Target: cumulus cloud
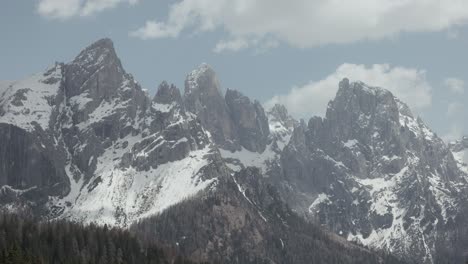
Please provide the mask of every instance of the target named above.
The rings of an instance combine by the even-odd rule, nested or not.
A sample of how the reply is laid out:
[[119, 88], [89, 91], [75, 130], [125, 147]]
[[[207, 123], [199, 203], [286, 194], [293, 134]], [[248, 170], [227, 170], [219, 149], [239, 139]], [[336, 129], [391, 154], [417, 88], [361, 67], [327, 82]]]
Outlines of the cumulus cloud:
[[324, 115], [328, 102], [334, 98], [338, 89], [338, 85], [339, 81], [346, 77], [353, 81], [361, 81], [371, 86], [378, 86], [389, 90], [403, 101], [409, 104], [409, 106], [416, 110], [420, 110], [431, 105], [432, 96], [431, 93], [432, 88], [426, 79], [426, 75], [425, 71], [412, 68], [398, 67], [393, 67], [387, 64], [376, 64], [371, 66], [352, 64], [341, 64], [336, 71], [323, 79], [316, 81], [312, 81], [302, 86], [297, 86], [292, 88], [289, 93], [275, 96], [265, 103], [267, 108], [277, 103], [284, 104], [294, 116], [308, 118], [314, 115]]
[[448, 78], [444, 80], [444, 85], [453, 93], [460, 94], [464, 93], [464, 89], [465, 83], [463, 80], [456, 78]]
[[231, 51], [233, 52], [241, 50], [247, 48], [249, 45], [247, 41], [243, 39], [235, 39], [233, 40], [222, 40], [218, 42], [213, 50], [214, 52], [219, 53], [223, 52], [224, 51]]
[[57, 19], [65, 19], [70, 18], [76, 16], [88, 16], [102, 11], [108, 9], [116, 7], [119, 3], [127, 3], [132, 5], [136, 4], [140, 0], [40, 0], [37, 9], [38, 13], [42, 16]]
[[215, 53], [230, 52], [235, 52], [246, 49], [250, 47], [254, 47], [256, 54], [264, 53], [268, 51], [273, 48], [276, 48], [279, 44], [277, 40], [269, 37], [263, 37], [265, 38], [247, 39], [240, 39], [220, 40], [216, 45], [213, 50]]
[[151, 21], [147, 21], [144, 27], [142, 27], [137, 30], [130, 33], [131, 36], [138, 37], [145, 40], [148, 39], [162, 38], [171, 37], [177, 37], [182, 29], [180, 29], [174, 27], [178, 25], [169, 26], [159, 22]]
[[452, 29], [456, 26], [466, 23], [468, 19], [468, 1], [464, 0], [361, 0], [347, 1], [325, 0], [293, 0], [289, 1], [279, 0], [178, 0], [170, 6], [168, 17], [166, 21], [155, 20], [149, 21], [141, 28], [134, 31], [131, 35], [145, 39], [172, 37], [177, 37], [185, 30], [190, 30], [198, 32], [211, 31], [218, 29], [224, 30], [228, 35], [227, 39], [256, 39], [268, 36], [273, 36], [278, 40], [294, 46], [303, 48], [332, 43], [350, 43], [363, 40], [376, 40], [395, 36], [403, 32], [432, 32]]

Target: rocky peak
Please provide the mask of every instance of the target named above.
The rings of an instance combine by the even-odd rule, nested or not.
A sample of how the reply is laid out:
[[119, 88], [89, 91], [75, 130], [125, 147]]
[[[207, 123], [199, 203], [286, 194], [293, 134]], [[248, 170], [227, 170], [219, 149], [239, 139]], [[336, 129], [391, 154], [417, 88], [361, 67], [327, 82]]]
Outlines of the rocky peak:
[[466, 175], [468, 175], [468, 136], [463, 136], [462, 139], [449, 143], [448, 146], [457, 162], [457, 164], [461, 171]]
[[466, 149], [468, 149], [468, 136], [463, 136], [462, 139], [454, 141], [449, 143], [449, 147], [452, 151], [457, 152], [462, 151]]
[[153, 102], [159, 103], [162, 104], [170, 104], [174, 102], [176, 102], [180, 104], [182, 103], [182, 99], [181, 94], [178, 88], [173, 84], [169, 85], [166, 81], [163, 81], [159, 86], [156, 94], [154, 98], [153, 97]]
[[268, 142], [269, 130], [269, 124], [263, 108], [258, 101], [251, 102], [249, 98], [238, 91], [228, 89], [226, 93], [225, 100], [230, 112], [230, 115], [238, 132], [240, 144], [247, 149], [254, 152], [263, 152]]
[[194, 92], [197, 93], [205, 93], [209, 96], [222, 96], [221, 94], [220, 84], [218, 80], [215, 72], [212, 67], [205, 63], [202, 63], [200, 66], [189, 73], [186, 78], [185, 85], [185, 94], [189, 94]]
[[126, 107], [130, 116], [134, 117], [138, 109], [144, 110], [148, 101], [146, 95], [139, 85], [130, 74], [126, 73], [115, 51], [113, 43], [110, 39], [105, 38], [97, 41], [86, 48], [71, 62], [64, 65], [64, 92], [63, 96], [73, 111], [71, 115], [73, 119], [73, 125], [87, 120], [92, 112], [99, 108], [106, 108], [106, 105], [114, 105], [113, 111], [107, 111], [108, 113], [113, 112], [118, 108]]
[[100, 103], [100, 99], [109, 99], [116, 95], [118, 89], [123, 87], [124, 82], [134, 83], [133, 78], [124, 71], [120, 60], [117, 56], [111, 39], [101, 39], [86, 48], [71, 62], [65, 65], [65, 85], [67, 98], [82, 94], [87, 94], [87, 97], [96, 100]]
[[280, 104], [275, 104], [268, 112], [268, 114], [275, 118], [279, 120], [285, 120], [289, 118], [288, 112], [285, 106]]
[[[307, 127], [303, 126], [296, 127], [288, 146], [282, 154], [282, 166], [288, 185], [292, 178], [298, 192], [292, 196], [297, 200], [291, 204], [309, 203], [302, 209], [336, 232], [352, 240], [355, 239], [367, 245], [388, 249], [399, 254], [416, 254], [423, 259], [432, 255], [436, 239], [433, 232], [422, 230], [439, 229], [459, 212], [456, 200], [464, 183], [456, 163], [445, 144], [424, 123], [420, 118], [414, 117], [408, 106], [384, 89], [369, 86], [361, 82], [350, 83], [347, 78], [340, 82], [336, 98], [330, 102], [325, 118], [315, 117], [310, 120]], [[397, 239], [411, 241], [413, 251], [409, 250], [402, 245], [392, 243]]]
[[117, 63], [121, 68], [121, 63], [116, 54], [112, 40], [108, 38], [104, 38], [97, 41], [87, 47], [82, 51], [79, 54], [73, 61], [72, 64], [76, 64], [85, 67], [97, 67], [104, 64], [111, 63]]
[[[326, 117], [323, 121], [315, 119], [309, 122], [310, 134], [313, 144], [334, 155], [342, 153], [341, 147], [349, 145], [353, 141], [354, 151], [357, 146], [362, 146], [363, 156], [372, 155], [366, 158], [385, 156], [395, 156], [408, 158], [408, 153], [420, 156], [420, 162], [433, 169], [441, 166], [441, 161], [445, 159], [443, 167], [447, 166], [443, 177], [452, 178], [457, 176], [452, 173], [454, 162], [447, 156], [448, 150], [442, 141], [425, 124], [421, 119], [414, 116], [408, 106], [393, 95], [390, 91], [377, 87], [369, 86], [361, 82], [349, 82], [347, 78], [339, 83], [339, 89], [334, 100], [330, 102], [326, 113]], [[384, 166], [386, 172], [391, 171], [397, 172], [403, 164], [396, 166], [395, 161]], [[367, 175], [370, 171], [359, 171], [359, 174]]]
[[[395, 97], [389, 91], [376, 87], [372, 87], [360, 82], [354, 82], [350, 83], [348, 79], [343, 79], [340, 83], [335, 99], [330, 102], [327, 109], [325, 119], [315, 118], [309, 121], [310, 136], [313, 138], [312, 143], [317, 146], [325, 150], [332, 151], [337, 151], [340, 144], [349, 140], [355, 140], [369, 145], [382, 140], [391, 140], [400, 133], [399, 114], [399, 105]], [[339, 145], [334, 147], [328, 143], [333, 143]], [[391, 146], [397, 148], [395, 144]]]
[[394, 121], [398, 121], [398, 106], [392, 93], [387, 90], [376, 87], [372, 87], [360, 82], [355, 82], [349, 83], [349, 79], [344, 79], [340, 82], [338, 91], [334, 100], [330, 102], [327, 110], [326, 117], [330, 119], [341, 117], [340, 123], [348, 127], [350, 122], [355, 122], [361, 125], [366, 126], [370, 125], [368, 118], [377, 115]]
[[282, 151], [289, 142], [293, 133], [295, 127], [299, 125], [299, 122], [289, 115], [287, 110], [285, 106], [280, 104], [275, 104], [272, 108], [267, 111], [267, 115], [269, 124], [270, 138], [275, 142], [277, 146], [277, 150]]
[[339, 84], [339, 88], [336, 95], [334, 100], [330, 102], [331, 109], [338, 109], [349, 110], [350, 107], [358, 107], [358, 109], [351, 109], [354, 110], [360, 110], [365, 113], [369, 113], [376, 108], [378, 104], [384, 104], [394, 106], [396, 106], [395, 101], [394, 103], [395, 98], [391, 92], [385, 89], [378, 87], [370, 86], [364, 83], [359, 81], [350, 83], [348, 79], [344, 78]]
[[232, 150], [239, 148], [237, 140], [237, 132], [235, 127], [232, 122], [228, 107], [220, 91], [220, 84], [213, 69], [206, 64], [202, 65], [188, 74], [185, 83], [184, 103], [187, 110], [195, 114], [200, 120], [202, 124], [211, 134], [215, 142], [222, 147]]
[[231, 104], [235, 102], [235, 103], [244, 104], [251, 104], [251, 103], [250, 99], [239, 91], [231, 89], [227, 89], [225, 97], [226, 101], [229, 105], [230, 102]]
[[[271, 109], [267, 111], [267, 117], [268, 115], [270, 121], [270, 125], [273, 123], [278, 123], [275, 125], [280, 125], [288, 130], [292, 131], [294, 127], [298, 124], [298, 121], [296, 120], [291, 116], [289, 114], [286, 107], [283, 105], [279, 104], [275, 104]], [[277, 130], [275, 129], [270, 126], [270, 131]]]

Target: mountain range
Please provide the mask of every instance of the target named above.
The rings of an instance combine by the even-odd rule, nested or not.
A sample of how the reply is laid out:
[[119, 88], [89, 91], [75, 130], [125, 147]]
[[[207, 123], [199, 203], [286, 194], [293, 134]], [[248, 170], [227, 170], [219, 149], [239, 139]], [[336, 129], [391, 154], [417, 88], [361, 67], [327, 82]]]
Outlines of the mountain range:
[[176, 247], [181, 254], [196, 261], [228, 263], [448, 263], [462, 263], [468, 254], [468, 137], [447, 145], [403, 102], [385, 89], [343, 79], [335, 98], [329, 103], [324, 117], [313, 117], [307, 121], [294, 119], [281, 104], [265, 110], [260, 102], [250, 99], [238, 91], [229, 89], [224, 93], [214, 70], [204, 63], [187, 75], [183, 93], [172, 84], [163, 81], [152, 98], [123, 67], [110, 39], [101, 39], [84, 49], [70, 63], [57, 63], [43, 72], [18, 81], [0, 82], [0, 202], [5, 211], [29, 210], [44, 220], [62, 219], [87, 224], [107, 225], [130, 230], [143, 241], [161, 243]]

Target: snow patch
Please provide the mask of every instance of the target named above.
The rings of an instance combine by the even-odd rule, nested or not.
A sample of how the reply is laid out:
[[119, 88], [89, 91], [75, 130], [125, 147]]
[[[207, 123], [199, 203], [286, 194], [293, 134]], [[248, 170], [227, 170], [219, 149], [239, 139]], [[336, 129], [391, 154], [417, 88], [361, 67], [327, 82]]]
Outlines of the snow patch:
[[[271, 144], [267, 146], [264, 152], [260, 153], [250, 151], [242, 147], [241, 151], [232, 152], [228, 150], [223, 149], [219, 149], [221, 156], [225, 159], [232, 159], [237, 160], [245, 167], [256, 167], [260, 169], [264, 174], [268, 168], [268, 163], [274, 160], [279, 156], [272, 148]], [[241, 167], [236, 165], [230, 168], [238, 168]]]
[[175, 103], [168, 104], [164, 104], [153, 102], [152, 104], [152, 108], [159, 112], [163, 113], [167, 113], [171, 111], [171, 110], [175, 105]]
[[359, 142], [357, 140], [353, 139], [352, 140], [348, 140], [348, 141], [343, 143], [344, 146], [351, 149], [355, 147]]
[[[72, 183], [72, 190], [65, 200], [67, 201], [76, 200], [71, 207], [65, 213], [63, 217], [88, 223], [106, 224], [122, 226], [127, 226], [139, 219], [159, 213], [171, 206], [180, 202], [194, 195], [215, 183], [216, 179], [203, 179], [199, 173], [200, 169], [209, 164], [207, 156], [212, 152], [210, 147], [193, 151], [184, 159], [160, 165], [147, 171], [138, 171], [133, 168], [122, 168], [119, 164], [123, 155], [132, 149], [134, 145], [143, 139], [136, 137], [128, 137], [117, 142], [129, 141], [127, 148], [109, 148], [98, 160], [95, 175], [85, 186], [80, 187], [81, 182]], [[79, 192], [88, 192], [82, 197]]]
[[44, 130], [48, 130], [49, 122], [53, 107], [52, 102], [58, 92], [62, 75], [61, 70], [61, 66], [58, 64], [47, 70], [45, 74], [36, 74], [22, 80], [13, 82], [3, 82], [0, 88], [0, 109], [3, 109], [4, 115], [0, 117], [0, 123], [5, 123], [14, 125], [28, 131], [33, 131], [36, 123]]
[[309, 212], [314, 213], [314, 211], [319, 205], [323, 203], [327, 203], [327, 204], [331, 203], [330, 197], [326, 194], [324, 193], [320, 193], [314, 201], [308, 208]]
[[452, 152], [453, 155], [458, 164], [459, 168], [466, 174], [468, 174], [468, 149], [466, 149], [456, 152]]

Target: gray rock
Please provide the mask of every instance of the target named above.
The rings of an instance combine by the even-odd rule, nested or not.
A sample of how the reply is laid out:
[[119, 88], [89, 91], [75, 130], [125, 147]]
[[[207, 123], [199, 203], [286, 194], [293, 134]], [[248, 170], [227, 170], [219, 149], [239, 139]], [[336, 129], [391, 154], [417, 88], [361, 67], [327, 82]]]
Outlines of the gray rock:
[[263, 152], [265, 149], [269, 139], [269, 130], [268, 121], [263, 108], [258, 101], [251, 102], [249, 98], [237, 91], [228, 89], [225, 96], [226, 103], [230, 111], [230, 115], [237, 128], [240, 144], [247, 149], [253, 152]]
[[[156, 237], [162, 240], [165, 244], [177, 246], [178, 252], [201, 262], [207, 261], [225, 263], [281, 263], [285, 264], [302, 263], [330, 263], [331, 259], [339, 263], [363, 263], [363, 260], [373, 263], [391, 263], [389, 258], [385, 260], [380, 256], [350, 243], [332, 234], [325, 232], [318, 227], [300, 218], [291, 211], [281, 198], [274, 186], [265, 182], [259, 170], [255, 168], [247, 168], [237, 173], [220, 178], [216, 190], [202, 193], [194, 199], [189, 199], [167, 210], [160, 215], [145, 219], [130, 229], [143, 237]], [[394, 259], [394, 263], [400, 263]]]
[[[0, 197], [0, 202], [13, 208], [16, 203], [22, 203], [39, 212], [39, 216], [50, 218], [67, 218], [77, 221], [106, 223], [125, 227], [150, 211], [155, 213], [169, 205], [183, 199], [212, 182], [216, 172], [199, 175], [199, 171], [220, 159], [207, 133], [196, 116], [186, 111], [179, 91], [176, 87], [162, 83], [153, 101], [134, 79], [123, 68], [109, 39], [102, 39], [84, 49], [71, 63], [57, 64], [39, 77], [38, 85], [53, 84], [50, 89], [57, 87], [57, 91], [48, 91], [48, 98], [38, 98], [30, 95], [37, 87], [6, 87], [6, 92], [1, 94], [9, 97], [0, 99], [0, 138], [2, 142], [0, 166], [0, 185], [6, 186]], [[24, 122], [34, 111], [24, 112], [21, 107], [27, 110], [36, 106], [50, 111], [49, 116], [41, 116], [49, 125], [33, 121], [29, 123]], [[178, 181], [184, 180], [184, 193], [174, 194], [168, 177], [177, 177]], [[186, 159], [185, 166], [173, 169], [170, 164]], [[16, 102], [18, 110], [9, 108], [7, 102]], [[136, 182], [147, 182], [147, 185], [132, 185]], [[173, 176], [173, 170], [184, 174]], [[97, 206], [97, 212], [87, 208]], [[162, 166], [166, 167], [161, 171], [157, 171]]]
[[[341, 82], [335, 99], [329, 103], [325, 118], [313, 117], [306, 126], [296, 127], [289, 144], [282, 153], [281, 160], [284, 173], [281, 190], [296, 210], [327, 226], [337, 233], [349, 239], [390, 251], [409, 259], [413, 257], [418, 261], [432, 263], [437, 257], [438, 233], [454, 230], [449, 221], [465, 214], [461, 208], [468, 204], [460, 199], [460, 192], [466, 188], [466, 182], [460, 172], [447, 146], [419, 118], [415, 118], [407, 106], [392, 95], [389, 91], [375, 87], [370, 87], [360, 82], [352, 83], [345, 79]], [[409, 246], [402, 241], [411, 241]]]
[[175, 102], [179, 105], [183, 105], [182, 97], [180, 93], [179, 89], [172, 84], [170, 85], [165, 81], [163, 81], [158, 88], [157, 92], [154, 98], [153, 99], [154, 102], [162, 104], [171, 104]]
[[238, 137], [236, 128], [232, 122], [227, 105], [221, 92], [220, 84], [213, 69], [206, 64], [202, 64], [200, 67], [188, 74], [185, 83], [185, 88], [184, 101], [187, 110], [193, 113], [200, 119], [202, 124], [210, 133], [216, 143], [225, 148], [232, 150], [239, 149]]

